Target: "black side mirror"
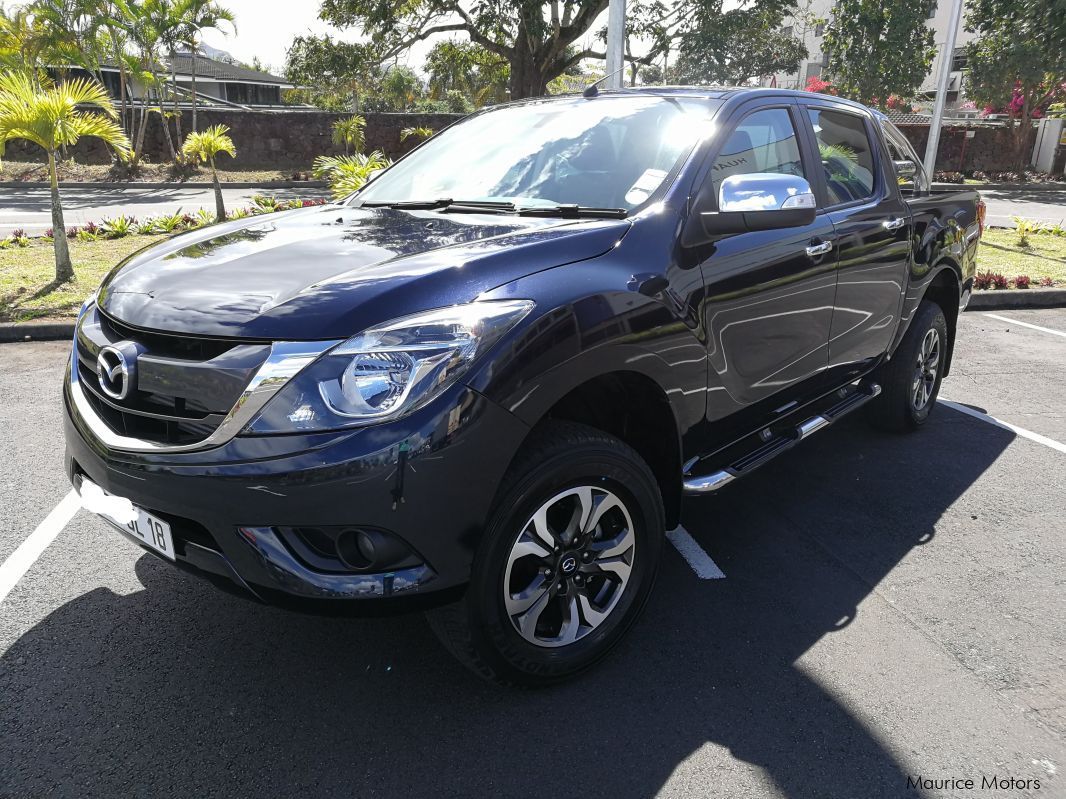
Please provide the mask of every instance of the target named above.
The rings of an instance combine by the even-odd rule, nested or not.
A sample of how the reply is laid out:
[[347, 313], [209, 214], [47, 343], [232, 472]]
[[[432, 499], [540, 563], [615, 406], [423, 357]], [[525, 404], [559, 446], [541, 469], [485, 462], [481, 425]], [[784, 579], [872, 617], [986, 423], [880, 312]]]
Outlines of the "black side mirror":
[[814, 222], [817, 213], [816, 200], [808, 182], [802, 177], [779, 173], [754, 173], [726, 177], [722, 182], [719, 192], [717, 211], [702, 210], [698, 203], [682, 235], [682, 246], [697, 246], [721, 236], [745, 232], [807, 226]]

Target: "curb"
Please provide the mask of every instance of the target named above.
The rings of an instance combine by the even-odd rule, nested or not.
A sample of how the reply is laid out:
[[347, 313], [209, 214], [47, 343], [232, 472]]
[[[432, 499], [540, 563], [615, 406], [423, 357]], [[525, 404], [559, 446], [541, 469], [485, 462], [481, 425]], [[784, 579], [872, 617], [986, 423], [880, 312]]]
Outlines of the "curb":
[[[211, 189], [215, 185], [210, 182], [191, 182], [62, 182], [58, 185], [61, 190], [81, 188], [90, 189], [179, 189], [183, 188], [194, 189]], [[328, 188], [328, 182], [323, 180], [256, 182], [222, 182], [222, 188], [244, 189], [255, 188], [271, 189], [292, 188]], [[49, 189], [50, 183], [35, 181], [2, 181], [0, 185], [0, 189]]]
[[985, 290], [977, 292], [972, 292], [966, 310], [1002, 310], [1036, 308], [1066, 307], [1066, 289], [1053, 289], [999, 290]]
[[25, 341], [44, 341], [73, 339], [75, 324], [73, 319], [68, 322], [36, 322], [32, 321], [20, 323], [0, 323], [0, 343], [5, 343]]
[[1052, 190], [1066, 191], [1066, 181], [1051, 181], [1020, 183], [993, 183], [963, 184], [934, 181], [932, 185], [934, 189], [983, 190], [1004, 190], [1013, 189], [1030, 191], [1035, 190], [1039, 191], [1043, 190], [1054, 191]]

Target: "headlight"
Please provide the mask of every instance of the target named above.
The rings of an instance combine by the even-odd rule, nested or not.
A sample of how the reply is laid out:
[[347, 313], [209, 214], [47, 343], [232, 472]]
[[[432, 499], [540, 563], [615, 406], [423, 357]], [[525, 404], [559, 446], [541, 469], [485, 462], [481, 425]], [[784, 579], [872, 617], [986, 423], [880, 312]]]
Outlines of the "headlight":
[[395, 320], [359, 334], [328, 351], [290, 380], [247, 427], [247, 432], [260, 434], [333, 429], [370, 424], [400, 417], [423, 405], [454, 382], [480, 354], [531, 311], [535, 303], [526, 300], [478, 302], [429, 311]]

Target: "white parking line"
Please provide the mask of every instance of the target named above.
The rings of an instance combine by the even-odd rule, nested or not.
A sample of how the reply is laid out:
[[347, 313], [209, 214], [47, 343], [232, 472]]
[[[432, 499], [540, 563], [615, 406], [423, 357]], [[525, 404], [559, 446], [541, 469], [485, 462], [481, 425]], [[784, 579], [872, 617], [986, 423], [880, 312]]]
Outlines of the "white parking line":
[[1037, 433], [1024, 429], [961, 404], [943, 399], [938, 399], [939, 402], [955, 410], [994, 425], [1013, 432], [1017, 435], [1048, 447], [1066, 455], [1066, 445], [1053, 439], [1048, 438]]
[[985, 316], [1009, 323], [1033, 329], [1039, 331], [1066, 338], [1066, 332], [1051, 329], [1014, 319], [991, 313], [984, 313]]
[[713, 560], [684, 528], [680, 526], [666, 533], [667, 538], [674, 546], [700, 579], [722, 579], [726, 576]]
[[75, 491], [71, 490], [37, 527], [0, 566], [0, 602], [2, 602], [23, 576], [73, 517], [81, 507], [81, 499]]

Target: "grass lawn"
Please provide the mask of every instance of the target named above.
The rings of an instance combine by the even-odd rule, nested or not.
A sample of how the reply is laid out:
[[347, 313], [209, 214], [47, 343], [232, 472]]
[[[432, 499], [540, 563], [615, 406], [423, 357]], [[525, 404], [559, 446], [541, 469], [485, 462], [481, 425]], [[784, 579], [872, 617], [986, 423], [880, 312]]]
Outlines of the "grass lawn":
[[[165, 235], [132, 235], [121, 239], [86, 242], [75, 240], [69, 242], [76, 275], [76, 282], [53, 286], [54, 258], [52, 244], [41, 239], [32, 239], [29, 247], [0, 250], [0, 322], [69, 318], [76, 313], [84, 298], [96, 288], [106, 273], [124, 257], [139, 249], [164, 239]], [[1042, 277], [1051, 277], [1058, 286], [1066, 285], [1066, 238], [1047, 235], [1030, 235], [1030, 249], [1019, 248], [1015, 231], [1003, 229], [986, 229], [978, 254], [978, 271], [998, 272], [1009, 278], [1028, 274], [1035, 286]]]
[[69, 242], [76, 278], [74, 282], [55, 287], [52, 283], [55, 272], [54, 252], [52, 242], [33, 238], [29, 246], [0, 250], [0, 321], [24, 321], [37, 318], [68, 318], [76, 314], [82, 302], [99, 284], [106, 273], [120, 260], [136, 250], [166, 238], [164, 235], [136, 235], [119, 239], [85, 242], [74, 240]]
[[1013, 230], [997, 228], [986, 228], [977, 254], [977, 271], [999, 273], [1009, 278], [1027, 274], [1036, 285], [1042, 277], [1050, 277], [1059, 285], [1066, 283], [1066, 237], [1043, 234], [1029, 235], [1029, 249], [1019, 247], [1017, 233]]

